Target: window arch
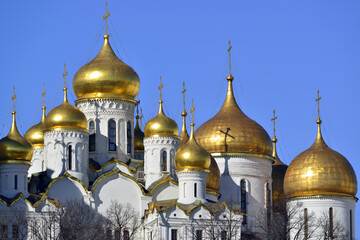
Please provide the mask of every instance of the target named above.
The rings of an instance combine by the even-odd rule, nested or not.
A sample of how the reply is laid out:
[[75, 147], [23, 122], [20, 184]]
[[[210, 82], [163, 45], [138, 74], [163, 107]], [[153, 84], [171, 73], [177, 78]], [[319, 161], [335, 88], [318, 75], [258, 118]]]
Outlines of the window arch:
[[95, 123], [92, 119], [89, 123], [89, 152], [94, 152], [96, 148], [95, 145], [96, 147], [96, 140], [95, 135], [96, 137], [95, 124]]
[[247, 185], [246, 180], [242, 179], [240, 183], [240, 195], [241, 211], [244, 215], [243, 220], [243, 224], [247, 224], [247, 191]]
[[72, 147], [70, 144], [68, 147], [68, 169], [71, 170], [72, 170]]
[[131, 155], [132, 150], [131, 152], [132, 148], [132, 129], [131, 124], [128, 120], [127, 125], [127, 153], [130, 153]]
[[111, 119], [111, 120], [108, 121], [108, 150], [111, 151], [116, 151], [116, 125], [115, 121]]
[[162, 171], [167, 171], [167, 153], [164, 149], [164, 151], [162, 151], [161, 158], [161, 165]]

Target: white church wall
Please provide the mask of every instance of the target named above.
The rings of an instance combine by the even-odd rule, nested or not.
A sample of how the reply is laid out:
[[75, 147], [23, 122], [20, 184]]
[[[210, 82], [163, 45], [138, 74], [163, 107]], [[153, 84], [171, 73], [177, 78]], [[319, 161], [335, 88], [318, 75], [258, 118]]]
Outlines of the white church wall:
[[178, 197], [178, 186], [172, 183], [168, 182], [166, 182], [157, 187], [151, 193], [152, 201], [159, 201], [171, 199], [177, 199]]
[[87, 194], [86, 190], [85, 190], [83, 185], [78, 182], [67, 177], [65, 177], [54, 181], [49, 185], [47, 195], [49, 198], [56, 199], [54, 198], [59, 199], [60, 204], [64, 204], [68, 201], [77, 200], [83, 200]]
[[0, 164], [0, 195], [2, 195], [8, 198], [12, 198], [16, 196], [18, 193], [22, 193], [25, 197], [29, 197], [28, 189], [28, 185], [27, 180], [28, 170], [30, 166], [26, 164], [17, 164], [19, 163], [6, 164], [2, 163], [4, 164]]
[[36, 146], [34, 147], [33, 148], [33, 157], [32, 155], [31, 165], [28, 171], [28, 176], [30, 177], [32, 174], [44, 171], [46, 170], [46, 168], [44, 160], [44, 147], [42, 146]]

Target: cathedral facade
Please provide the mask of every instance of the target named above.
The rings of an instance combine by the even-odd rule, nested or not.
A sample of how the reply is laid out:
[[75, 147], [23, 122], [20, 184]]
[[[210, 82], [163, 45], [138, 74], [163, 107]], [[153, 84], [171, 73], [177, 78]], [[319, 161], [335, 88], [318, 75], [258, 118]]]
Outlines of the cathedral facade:
[[[230, 72], [224, 81], [227, 86], [226, 98], [218, 113], [195, 130], [195, 124], [192, 119], [189, 136], [185, 119], [188, 113], [185, 108], [181, 114], [184, 121], [180, 130], [174, 120], [165, 115], [163, 108], [164, 102], [161, 96], [162, 84], [160, 79], [159, 109], [157, 115], [146, 123], [144, 130], [140, 128], [137, 96], [140, 88], [140, 80], [136, 72], [116, 56], [109, 43], [109, 35], [105, 33], [103, 46], [95, 58], [79, 69], [73, 78], [73, 90], [76, 96], [75, 106], [68, 102], [65, 69], [64, 76], [65, 80], [63, 102], [47, 113], [44, 105], [41, 121], [27, 131], [23, 138], [17, 129], [15, 107], [10, 133], [0, 141], [0, 212], [8, 214], [0, 220], [2, 238], [19, 239], [19, 230], [22, 226], [14, 220], [15, 213], [47, 214], [57, 208], [62, 208], [70, 201], [81, 201], [106, 218], [110, 205], [115, 202], [132, 208], [137, 213], [140, 226], [134, 236], [129, 236], [130, 227], [126, 226], [118, 233], [110, 228], [110, 236], [115, 239], [255, 239], [263, 234], [273, 234], [273, 239], [316, 239], [326, 233], [355, 239], [354, 211], [356, 202], [357, 182], [355, 172], [347, 159], [327, 146], [321, 135], [321, 120], [319, 114], [317, 136], [312, 146], [294, 159], [289, 166], [283, 164], [276, 153], [275, 118], [274, 114], [274, 135], [272, 139], [264, 129], [241, 110], [236, 101], [233, 90], [233, 77]], [[275, 237], [274, 228], [283, 223], [285, 227], [286, 238]], [[326, 227], [318, 226], [312, 229], [321, 220], [329, 223]], [[35, 239], [29, 230], [25, 238]], [[189, 112], [197, 115], [194, 107]]]

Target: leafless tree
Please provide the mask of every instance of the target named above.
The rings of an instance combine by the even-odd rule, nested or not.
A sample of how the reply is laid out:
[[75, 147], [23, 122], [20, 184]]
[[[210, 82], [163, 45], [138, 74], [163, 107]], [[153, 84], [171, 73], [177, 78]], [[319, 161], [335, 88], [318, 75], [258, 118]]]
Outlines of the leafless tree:
[[111, 228], [115, 233], [115, 239], [122, 239], [126, 240], [135, 239], [135, 237], [142, 224], [141, 218], [134, 208], [129, 203], [125, 204], [120, 203], [117, 201], [111, 201], [110, 205], [106, 212], [106, 217]]
[[320, 240], [333, 240], [337, 239], [346, 240], [350, 240], [350, 235], [345, 229], [345, 225], [341, 224], [339, 220], [335, 220], [331, 217], [329, 213], [324, 212], [320, 218], [318, 220], [318, 224], [319, 226], [317, 239]]

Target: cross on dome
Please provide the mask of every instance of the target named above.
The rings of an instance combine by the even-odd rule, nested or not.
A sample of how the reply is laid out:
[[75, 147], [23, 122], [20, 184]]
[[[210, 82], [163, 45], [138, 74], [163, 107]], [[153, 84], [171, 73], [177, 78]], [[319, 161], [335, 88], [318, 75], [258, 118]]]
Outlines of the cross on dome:
[[232, 45], [231, 47], [231, 42], [229, 39], [229, 46], [228, 50], [229, 58], [229, 77], [231, 74], [231, 53]]
[[193, 112], [195, 111], [195, 107], [193, 105], [193, 98], [192, 101], [192, 109], [191, 107], [190, 112], [192, 116], [191, 121], [192, 119], [192, 124], [194, 124], [194, 116]]
[[160, 75], [160, 84], [158, 88], [160, 93], [160, 101], [162, 101], [162, 91], [163, 85], [161, 79], [162, 81], [162, 77]]
[[43, 99], [43, 107], [45, 107], [45, 97], [46, 93], [45, 88], [45, 81], [43, 84], [43, 91], [42, 95]]
[[318, 113], [318, 122], [320, 119], [320, 103], [321, 97], [319, 95], [319, 90], [317, 90], [317, 97], [315, 101], [317, 101], [317, 106], [318, 104], [317, 108], [318, 107], [317, 111]]
[[68, 74], [68, 72], [66, 70], [66, 63], [64, 63], [64, 72], [62, 76], [63, 76], [64, 80], [64, 88], [66, 88], [66, 77]]
[[105, 20], [105, 26], [106, 36], [107, 34], [108, 29], [108, 25], [107, 21], [109, 16], [110, 16], [110, 12], [107, 11], [107, 2], [105, 2], [106, 11], [104, 17], [103, 15], [103, 20]]
[[13, 86], [13, 95], [11, 99], [12, 99], [13, 103], [13, 110], [15, 113], [15, 100], [17, 97], [15, 93], [15, 86]]
[[183, 102], [184, 112], [186, 112], [185, 107], [186, 109], [185, 104], [185, 93], [187, 90], [185, 87], [185, 82], [183, 82], [183, 88], [182, 92], [183, 96]]
[[277, 118], [278, 118], [276, 115], [275, 108], [273, 111], [273, 118], [271, 118], [271, 121], [273, 121], [273, 127], [274, 135], [274, 139], [276, 139], [275, 135], [276, 131], [276, 127], [275, 123]]

